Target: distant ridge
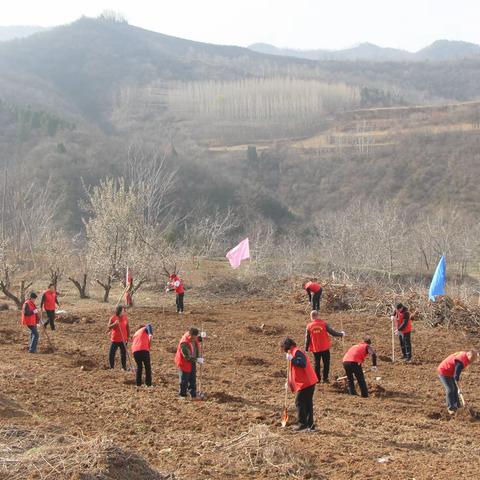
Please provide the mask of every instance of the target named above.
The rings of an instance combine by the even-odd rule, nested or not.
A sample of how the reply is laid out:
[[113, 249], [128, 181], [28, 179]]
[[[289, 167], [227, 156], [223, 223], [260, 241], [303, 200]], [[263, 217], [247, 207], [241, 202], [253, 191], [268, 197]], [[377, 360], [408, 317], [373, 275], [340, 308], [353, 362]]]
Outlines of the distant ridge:
[[0, 26], [0, 41], [7, 41], [20, 38], [24, 38], [29, 36], [40, 31], [46, 30], [44, 27], [36, 26]]
[[293, 57], [321, 61], [369, 61], [378, 62], [427, 61], [446, 61], [457, 60], [480, 56], [480, 46], [476, 44], [462, 41], [439, 40], [416, 52], [409, 52], [405, 50], [381, 47], [370, 43], [362, 43], [357, 46], [351, 48], [339, 50], [325, 50], [321, 49], [311, 50], [298, 50], [286, 48], [279, 48], [269, 44], [261, 43], [252, 44], [248, 48], [257, 52], [272, 55]]

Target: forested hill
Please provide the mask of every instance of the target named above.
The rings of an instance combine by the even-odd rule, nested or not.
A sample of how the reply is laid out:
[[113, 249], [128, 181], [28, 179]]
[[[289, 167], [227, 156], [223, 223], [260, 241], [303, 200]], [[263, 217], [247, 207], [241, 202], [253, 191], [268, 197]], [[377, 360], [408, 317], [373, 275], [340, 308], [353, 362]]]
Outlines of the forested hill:
[[[251, 221], [268, 220], [285, 229], [292, 221], [306, 224], [317, 211], [334, 210], [373, 193], [374, 198], [396, 197], [409, 206], [427, 210], [437, 199], [432, 189], [410, 196], [401, 188], [392, 188], [391, 172], [396, 172], [406, 190], [415, 177], [446, 179], [446, 170], [435, 171], [435, 158], [440, 158], [460, 190], [468, 178], [477, 178], [467, 168], [477, 169], [477, 163], [462, 157], [459, 170], [444, 153], [459, 151], [450, 147], [461, 144], [465, 155], [475, 150], [478, 115], [476, 107], [454, 112], [439, 110], [419, 113], [411, 106], [448, 104], [480, 98], [480, 58], [435, 62], [318, 61], [264, 54], [239, 47], [213, 45], [176, 38], [107, 19], [82, 18], [71, 24], [36, 33], [29, 37], [0, 43], [0, 165], [8, 165], [10, 179], [28, 170], [30, 177], [49, 185], [60, 203], [56, 219], [73, 230], [82, 229], [79, 207], [83, 187], [110, 175], [123, 175], [140, 156], [155, 155], [165, 159], [177, 173], [177, 216], [187, 215], [194, 204], [198, 214], [235, 209]], [[478, 199], [470, 191], [461, 197], [460, 207], [469, 210]], [[401, 106], [409, 112], [399, 116], [388, 109]], [[291, 188], [299, 184], [310, 197]], [[367, 113], [375, 108], [386, 108], [379, 114]], [[401, 149], [404, 143], [416, 148]], [[440, 129], [446, 125], [449, 137]], [[372, 190], [372, 178], [378, 180]]]

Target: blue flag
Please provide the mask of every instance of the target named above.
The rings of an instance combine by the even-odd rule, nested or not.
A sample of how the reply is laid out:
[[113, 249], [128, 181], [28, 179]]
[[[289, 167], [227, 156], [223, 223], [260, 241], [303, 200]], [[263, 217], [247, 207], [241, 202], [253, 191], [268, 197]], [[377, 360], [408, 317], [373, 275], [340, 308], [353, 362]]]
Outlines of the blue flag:
[[446, 294], [445, 293], [446, 269], [446, 262], [444, 254], [440, 260], [436, 269], [430, 286], [429, 293], [429, 300], [435, 301], [435, 296], [442, 295]]

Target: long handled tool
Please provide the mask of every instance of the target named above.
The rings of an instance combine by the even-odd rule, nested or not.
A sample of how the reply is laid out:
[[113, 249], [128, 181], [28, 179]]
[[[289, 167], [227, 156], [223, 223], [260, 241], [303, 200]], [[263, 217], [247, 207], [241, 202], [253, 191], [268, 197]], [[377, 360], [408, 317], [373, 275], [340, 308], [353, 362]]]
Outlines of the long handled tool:
[[44, 326], [43, 332], [45, 335], [50, 348], [53, 351], [57, 350], [56, 349], [47, 332], [47, 327], [43, 322], [43, 315], [41, 310], [40, 313], [40, 323], [43, 327]]
[[289, 377], [290, 367], [288, 359], [287, 361], [287, 373], [285, 387], [284, 409], [281, 422], [282, 427], [285, 428], [288, 422], [289, 417], [288, 412], [288, 395]]
[[[200, 400], [204, 400], [205, 399], [205, 395], [203, 391], [202, 391], [203, 369], [203, 365], [201, 362], [199, 365], [199, 376], [198, 389], [197, 396]], [[202, 337], [201, 339], [200, 346], [200, 357], [204, 359], [205, 351], [205, 343], [206, 337]], [[204, 332], [203, 322], [201, 328], [201, 332]]]
[[395, 361], [395, 330], [394, 323], [395, 321], [392, 315], [392, 324], [391, 328], [392, 342], [392, 363], [396, 362]]
[[457, 393], [460, 405], [463, 409], [466, 405], [466, 403], [463, 395], [461, 391], [457, 382], [455, 381], [456, 386], [457, 390]]
[[126, 353], [127, 360], [128, 364], [128, 368], [130, 372], [136, 373], [136, 369], [133, 365], [128, 349], [128, 346], [123, 334], [120, 324], [119, 323], [118, 327]]

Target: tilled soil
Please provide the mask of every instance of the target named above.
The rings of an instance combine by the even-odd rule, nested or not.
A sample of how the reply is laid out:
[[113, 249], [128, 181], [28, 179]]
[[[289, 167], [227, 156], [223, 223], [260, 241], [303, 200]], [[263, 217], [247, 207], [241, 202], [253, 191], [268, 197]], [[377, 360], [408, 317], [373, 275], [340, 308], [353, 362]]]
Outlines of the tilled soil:
[[[307, 317], [296, 304], [276, 304], [258, 299], [235, 301], [219, 300], [208, 305], [197, 303], [184, 316], [152, 307], [136, 307], [128, 313], [132, 329], [151, 321], [155, 333], [152, 349], [154, 388], [135, 387], [132, 373], [107, 369], [109, 338], [105, 327], [110, 314], [105, 307], [93, 304], [76, 312], [74, 307], [69, 308], [81, 320], [77, 323], [57, 323], [57, 332], [48, 331], [49, 343], [42, 327], [39, 354], [33, 355], [26, 353], [28, 331], [19, 325], [19, 314], [15, 311], [0, 312], [0, 423], [31, 428], [60, 427], [69, 434], [79, 433], [88, 437], [108, 437], [121, 447], [139, 453], [155, 467], [180, 479], [307, 478], [360, 479], [427, 479], [474, 478], [478, 475], [480, 447], [476, 438], [480, 430], [477, 395], [480, 376], [477, 365], [473, 365], [463, 374], [462, 387], [468, 407], [453, 417], [447, 415], [442, 388], [436, 374], [436, 366], [449, 353], [472, 346], [472, 339], [462, 332], [428, 328], [416, 323], [413, 337], [414, 363], [391, 363], [390, 320], [353, 312], [337, 313], [323, 316], [333, 327], [348, 332], [345, 341], [333, 340], [331, 383], [318, 385], [314, 400], [317, 431], [313, 433], [294, 433], [289, 427], [282, 429], [280, 424], [283, 408], [286, 361], [277, 344], [287, 334], [302, 345]], [[178, 340], [189, 326], [203, 327], [209, 334], [204, 347], [206, 361], [201, 376], [201, 389], [206, 395], [206, 401], [179, 401], [177, 397], [178, 376], [172, 359]], [[345, 375], [341, 364], [342, 353], [366, 334], [371, 335], [380, 358], [378, 371], [366, 373], [371, 395], [368, 399], [346, 395], [343, 381], [336, 383], [334, 378]], [[289, 394], [290, 425], [295, 421], [294, 397]]]

